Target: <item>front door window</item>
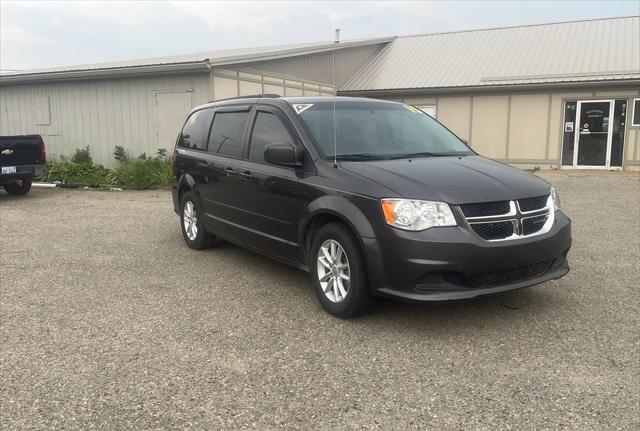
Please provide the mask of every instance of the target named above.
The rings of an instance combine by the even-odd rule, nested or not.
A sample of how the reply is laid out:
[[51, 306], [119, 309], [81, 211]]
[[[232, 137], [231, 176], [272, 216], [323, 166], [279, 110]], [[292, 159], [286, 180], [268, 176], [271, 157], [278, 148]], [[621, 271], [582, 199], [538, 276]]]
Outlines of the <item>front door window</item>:
[[612, 111], [611, 101], [598, 101], [596, 102], [578, 102], [578, 108], [579, 118], [578, 122], [577, 145], [577, 154], [573, 155], [577, 166], [606, 166], [608, 153], [610, 122]]

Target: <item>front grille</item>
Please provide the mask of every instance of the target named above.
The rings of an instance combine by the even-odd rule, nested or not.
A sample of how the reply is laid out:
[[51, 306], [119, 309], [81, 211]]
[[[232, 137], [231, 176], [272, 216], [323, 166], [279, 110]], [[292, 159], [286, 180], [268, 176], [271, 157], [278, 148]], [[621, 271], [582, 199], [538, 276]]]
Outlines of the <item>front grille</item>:
[[549, 196], [541, 196], [539, 197], [535, 197], [522, 199], [518, 200], [518, 204], [521, 212], [528, 212], [543, 209], [546, 205]]
[[551, 259], [545, 261], [515, 268], [492, 272], [480, 273], [472, 275], [470, 278], [475, 286], [484, 288], [510, 284], [517, 282], [544, 275], [552, 265], [555, 259]]
[[470, 225], [474, 232], [482, 238], [486, 240], [491, 240], [502, 239], [510, 236], [514, 233], [513, 226], [513, 222], [509, 220], [510, 221], [501, 221], [482, 223], [475, 223]]
[[510, 212], [510, 206], [509, 201], [497, 201], [495, 202], [476, 203], [468, 204], [464, 204], [460, 206], [461, 209], [465, 217], [479, 217], [492, 216], [506, 214]]
[[540, 230], [544, 225], [549, 217], [549, 214], [545, 214], [538, 216], [534, 217], [526, 218], [522, 220], [522, 234], [526, 236], [534, 233]]

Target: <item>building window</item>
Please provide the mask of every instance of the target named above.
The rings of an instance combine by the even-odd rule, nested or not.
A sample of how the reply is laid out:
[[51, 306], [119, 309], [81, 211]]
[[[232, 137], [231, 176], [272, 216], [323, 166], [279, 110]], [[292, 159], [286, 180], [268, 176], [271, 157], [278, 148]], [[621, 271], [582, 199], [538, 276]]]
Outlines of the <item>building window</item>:
[[640, 126], [640, 98], [635, 98], [633, 101], [633, 111], [632, 122], [632, 126]]
[[425, 113], [433, 118], [436, 118], [436, 106], [434, 105], [418, 105], [416, 107]]

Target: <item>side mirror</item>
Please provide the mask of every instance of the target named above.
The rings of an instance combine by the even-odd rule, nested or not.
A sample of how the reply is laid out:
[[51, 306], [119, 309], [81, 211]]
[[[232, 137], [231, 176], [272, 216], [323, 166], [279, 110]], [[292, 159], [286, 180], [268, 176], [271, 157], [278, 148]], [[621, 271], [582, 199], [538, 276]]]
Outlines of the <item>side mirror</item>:
[[461, 137], [462, 142], [467, 146], [469, 147], [469, 141], [466, 139], [462, 139]]
[[267, 162], [279, 165], [290, 166], [302, 166], [302, 152], [300, 149], [289, 143], [280, 142], [276, 142], [266, 145], [264, 153], [264, 158]]

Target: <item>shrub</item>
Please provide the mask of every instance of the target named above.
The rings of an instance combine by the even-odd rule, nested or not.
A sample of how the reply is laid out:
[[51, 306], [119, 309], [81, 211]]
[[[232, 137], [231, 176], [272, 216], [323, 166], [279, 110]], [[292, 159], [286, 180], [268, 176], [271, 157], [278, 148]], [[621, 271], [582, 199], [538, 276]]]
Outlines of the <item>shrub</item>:
[[102, 166], [89, 163], [78, 163], [71, 161], [48, 161], [48, 173], [44, 180], [49, 182], [58, 181], [65, 183], [92, 185], [105, 185], [111, 183], [110, 171]]
[[136, 189], [145, 189], [157, 186], [169, 185], [172, 180], [172, 172], [170, 164], [166, 157], [166, 150], [162, 149], [158, 150], [155, 157], [150, 157], [144, 153], [140, 154], [136, 159], [132, 159], [123, 147], [116, 146], [114, 150], [114, 157], [119, 162], [117, 167], [112, 171], [111, 176], [113, 183], [125, 187]]
[[128, 162], [119, 164], [112, 172], [111, 177], [115, 184], [134, 189], [145, 189], [157, 186], [170, 185], [172, 180], [172, 170], [169, 162], [160, 158], [129, 160]]
[[89, 147], [88, 146], [82, 149], [76, 149], [72, 157], [71, 156], [71, 161], [77, 164], [93, 164], [92, 159], [90, 155]]
[[116, 146], [115, 145], [113, 155], [114, 153], [114, 158], [117, 162], [121, 163], [125, 163], [129, 161], [130, 157], [127, 151], [121, 146]]

